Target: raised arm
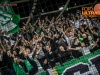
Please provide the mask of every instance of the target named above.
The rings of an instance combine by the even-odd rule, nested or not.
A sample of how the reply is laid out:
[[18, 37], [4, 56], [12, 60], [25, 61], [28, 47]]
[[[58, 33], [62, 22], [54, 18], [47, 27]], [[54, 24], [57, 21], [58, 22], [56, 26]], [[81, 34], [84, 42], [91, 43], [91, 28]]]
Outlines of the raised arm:
[[0, 39], [0, 44], [2, 48], [3, 52], [6, 52], [6, 50], [2, 44], [1, 37]]
[[14, 45], [13, 50], [14, 50], [17, 45], [18, 41], [18, 37], [17, 36], [16, 41]]

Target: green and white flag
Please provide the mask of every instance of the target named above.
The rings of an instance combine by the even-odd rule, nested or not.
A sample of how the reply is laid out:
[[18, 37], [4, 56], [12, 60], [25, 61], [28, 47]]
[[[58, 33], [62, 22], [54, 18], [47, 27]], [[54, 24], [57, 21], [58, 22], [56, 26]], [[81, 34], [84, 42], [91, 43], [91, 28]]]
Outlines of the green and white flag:
[[[7, 31], [9, 34], [18, 32], [20, 29], [18, 25], [18, 24], [20, 21], [20, 15], [14, 13], [13, 8], [10, 6], [0, 6], [0, 30], [5, 31]], [[0, 4], [8, 4], [11, 2], [8, 0], [0, 0]]]

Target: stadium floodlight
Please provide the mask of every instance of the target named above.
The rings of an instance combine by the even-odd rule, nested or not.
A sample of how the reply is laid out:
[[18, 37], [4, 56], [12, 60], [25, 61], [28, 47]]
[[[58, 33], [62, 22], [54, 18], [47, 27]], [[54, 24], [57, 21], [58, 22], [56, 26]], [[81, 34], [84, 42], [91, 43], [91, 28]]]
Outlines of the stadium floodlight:
[[64, 7], [60, 7], [59, 10], [62, 10], [63, 8]]

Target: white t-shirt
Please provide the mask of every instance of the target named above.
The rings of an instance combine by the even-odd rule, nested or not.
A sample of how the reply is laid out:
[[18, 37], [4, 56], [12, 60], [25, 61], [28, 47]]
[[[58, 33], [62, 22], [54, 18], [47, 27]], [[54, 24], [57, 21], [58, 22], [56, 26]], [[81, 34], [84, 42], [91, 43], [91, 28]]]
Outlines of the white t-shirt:
[[65, 38], [68, 44], [69, 42], [70, 44], [70, 38], [66, 36], [66, 38]]
[[91, 46], [89, 46], [85, 48], [80, 48], [79, 52], [80, 51], [83, 55], [86, 55], [90, 53]]
[[88, 18], [87, 21], [90, 27], [92, 24], [91, 22]]
[[15, 40], [14, 42], [14, 40], [10, 40], [11, 44], [11, 46], [14, 45]]
[[31, 60], [33, 54], [34, 53], [31, 53], [29, 54], [28, 55]]
[[78, 20], [75, 22], [75, 27], [78, 28], [79, 28], [79, 24], [80, 24]]

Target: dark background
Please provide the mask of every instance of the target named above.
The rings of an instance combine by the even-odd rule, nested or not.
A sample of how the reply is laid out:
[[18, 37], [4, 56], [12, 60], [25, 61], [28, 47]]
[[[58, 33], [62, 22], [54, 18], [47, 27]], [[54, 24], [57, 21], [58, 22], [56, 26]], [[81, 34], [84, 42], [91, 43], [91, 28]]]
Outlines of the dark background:
[[[48, 11], [58, 10], [59, 8], [60, 7], [64, 5], [65, 5], [65, 4], [67, 0], [38, 0], [36, 8], [34, 14], [36, 14], [36, 15], [43, 12], [41, 11], [44, 10], [44, 12], [50, 12]], [[19, 3], [18, 2], [17, 7], [12, 6], [14, 7], [13, 8], [16, 14], [20, 14], [22, 16], [20, 17], [25, 17], [29, 15], [29, 12], [31, 12], [32, 6], [34, 0], [29, 0], [29, 1], [21, 3]], [[96, 0], [70, 0], [70, 2], [68, 6], [69, 7], [74, 7], [76, 3], [76, 6], [90, 3], [92, 3]], [[17, 1], [19, 0], [10, 0], [12, 2]]]
[[[47, 15], [40, 16], [42, 15], [39, 14], [46, 12], [54, 11], [55, 10], [59, 10], [59, 7], [64, 6], [66, 4], [67, 0], [38, 0], [37, 3], [34, 13], [33, 14], [32, 12], [33, 16], [30, 22], [33, 23], [34, 23], [34, 22], [38, 17], [43, 18], [46, 16], [52, 17], [53, 16], [58, 16], [59, 14], [59, 12]], [[19, 3], [17, 3], [17, 6], [13, 6], [14, 11], [15, 13], [20, 15], [21, 17], [21, 18], [29, 16], [29, 14], [32, 10], [32, 7], [34, 0], [28, 0], [30, 1]], [[91, 3], [94, 3], [95, 0], [70, 0], [69, 5], [68, 3], [68, 8], [77, 6]], [[72, 9], [64, 12], [67, 12], [65, 14], [69, 12], [70, 11], [74, 13], [75, 11], [75, 9]], [[20, 21], [20, 25], [22, 25], [22, 22], [26, 22], [27, 20], [28, 19], [24, 19]], [[10, 2], [19, 1], [21, 0], [10, 0]], [[76, 9], [81, 9], [82, 7], [78, 8]], [[100, 2], [99, 0], [96, 1], [98, 2], [99, 1]]]

